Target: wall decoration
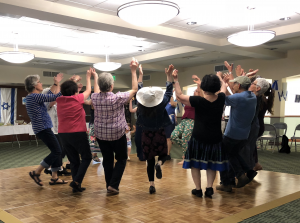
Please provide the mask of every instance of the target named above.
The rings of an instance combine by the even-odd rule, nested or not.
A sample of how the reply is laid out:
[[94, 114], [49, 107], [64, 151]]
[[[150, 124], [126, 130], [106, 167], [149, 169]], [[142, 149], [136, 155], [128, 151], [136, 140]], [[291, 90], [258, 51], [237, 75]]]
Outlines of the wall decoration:
[[295, 103], [300, 103], [300, 95], [295, 95]]

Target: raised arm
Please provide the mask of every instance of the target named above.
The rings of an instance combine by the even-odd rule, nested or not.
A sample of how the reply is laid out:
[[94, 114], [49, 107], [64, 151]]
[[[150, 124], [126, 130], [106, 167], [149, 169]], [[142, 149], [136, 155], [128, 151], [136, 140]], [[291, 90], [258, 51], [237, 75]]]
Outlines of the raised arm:
[[134, 58], [132, 58], [132, 60], [130, 64], [130, 67], [132, 75], [132, 90], [129, 91], [129, 97], [127, 102], [125, 103], [128, 103], [134, 96], [137, 93], [138, 89], [138, 84], [137, 80], [136, 69], [137, 69], [139, 65], [138, 61]]
[[83, 92], [84, 98], [85, 101], [90, 95], [91, 93], [91, 76], [92, 68], [88, 69], [90, 70], [87, 70], [86, 77], [86, 84], [87, 82], [86, 86], [86, 90]]
[[224, 93], [225, 94], [226, 94], [228, 85], [226, 84], [222, 78], [222, 72], [217, 72], [217, 76], [219, 77], [221, 83], [221, 87], [220, 91]]
[[56, 77], [54, 77], [54, 84], [51, 86], [50, 91], [54, 94], [56, 94], [60, 92], [60, 83], [63, 78], [63, 74], [62, 73], [58, 73]]
[[95, 69], [92, 68], [92, 74], [94, 77], [94, 93], [99, 93], [100, 91], [98, 84], [98, 75], [95, 70]]
[[190, 96], [184, 95], [181, 90], [178, 80], [178, 70], [174, 70], [172, 74], [175, 84], [175, 88], [176, 98], [178, 98], [181, 102], [182, 103], [185, 105], [191, 106], [189, 100]]
[[196, 75], [192, 75], [192, 77], [195, 84], [196, 82], [197, 86], [197, 91], [199, 94], [199, 96], [204, 97], [204, 95], [203, 90], [199, 87], [201, 86], [201, 82], [200, 78]]
[[139, 72], [138, 83], [142, 83], [143, 81], [143, 73], [142, 64], [140, 64], [139, 67]]
[[40, 104], [40, 103], [49, 102], [55, 101], [58, 97], [62, 96], [63, 95], [59, 92], [58, 94], [35, 94], [34, 99], [36, 102]]
[[174, 101], [173, 97], [171, 97], [170, 102], [171, 106], [176, 108], [177, 106], [177, 102]]
[[133, 102], [132, 98], [129, 103], [129, 110], [131, 113], [135, 113], [137, 111], [137, 107], [133, 109], [132, 104], [132, 100]]

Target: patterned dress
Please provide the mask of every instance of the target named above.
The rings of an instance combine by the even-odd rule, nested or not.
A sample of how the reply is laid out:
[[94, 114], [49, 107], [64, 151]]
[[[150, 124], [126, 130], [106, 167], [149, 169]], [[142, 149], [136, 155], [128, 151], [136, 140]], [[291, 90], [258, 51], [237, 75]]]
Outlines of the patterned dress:
[[91, 118], [89, 126], [89, 141], [91, 152], [95, 153], [100, 152], [101, 152], [98, 142], [97, 142], [94, 130], [94, 110], [91, 106]]

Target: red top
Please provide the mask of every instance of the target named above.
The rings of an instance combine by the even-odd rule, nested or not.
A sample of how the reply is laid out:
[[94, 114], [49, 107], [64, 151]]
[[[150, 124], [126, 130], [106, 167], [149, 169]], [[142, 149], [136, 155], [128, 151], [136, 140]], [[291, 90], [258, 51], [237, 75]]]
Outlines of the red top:
[[83, 108], [84, 99], [84, 95], [82, 94], [76, 94], [78, 95], [68, 96], [64, 96], [57, 98], [57, 105], [58, 127], [58, 133], [66, 133], [81, 132], [85, 132], [87, 131], [86, 124], [86, 120], [85, 118], [86, 114]]
[[185, 112], [181, 119], [193, 119], [194, 121], [195, 117], [195, 108], [190, 106], [187, 106], [187, 104], [184, 108]]

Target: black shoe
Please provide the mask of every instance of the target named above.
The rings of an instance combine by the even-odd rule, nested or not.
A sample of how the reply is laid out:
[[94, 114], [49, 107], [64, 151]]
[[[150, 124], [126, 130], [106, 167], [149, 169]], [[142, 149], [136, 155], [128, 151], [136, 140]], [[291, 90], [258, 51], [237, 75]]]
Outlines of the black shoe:
[[169, 155], [167, 155], [166, 158], [166, 160], [171, 160], [171, 156]]
[[71, 169], [70, 166], [70, 164], [66, 164], [66, 169]]
[[[80, 188], [83, 192], [84, 191], [87, 189], [85, 187], [81, 187], [81, 186], [80, 184]], [[73, 193], [79, 192], [73, 188], [73, 190], [72, 188]]]
[[214, 191], [212, 187], [208, 188], [206, 188], [205, 194], [205, 198], [206, 197], [212, 198], [212, 196], [214, 193]]
[[197, 196], [198, 197], [202, 197], [203, 196], [202, 189], [198, 190], [196, 189], [194, 189], [190, 192], [192, 192], [192, 194]]
[[162, 177], [161, 165], [159, 165], [158, 162], [155, 166], [156, 172], [156, 177], [159, 179], [163, 178]]
[[50, 174], [52, 177], [52, 171], [47, 169], [45, 169], [44, 172], [46, 174]]
[[63, 176], [61, 175], [67, 176], [71, 176], [71, 173], [66, 170], [66, 168], [63, 168], [63, 170], [60, 170], [57, 172], [58, 176]]
[[81, 184], [76, 184], [73, 180], [70, 184], [70, 187], [74, 188], [73, 189], [74, 194], [76, 192], [82, 192], [83, 191], [80, 185]]
[[249, 183], [254, 179], [254, 178], [257, 174], [257, 172], [253, 170], [251, 170], [246, 173], [248, 174], [246, 174], [249, 180], [248, 184]]
[[150, 186], [149, 191], [150, 194], [152, 194], [156, 192], [156, 190], [154, 186]]
[[244, 174], [242, 175], [238, 178], [238, 182], [236, 186], [236, 188], [240, 188], [245, 186], [245, 185], [249, 183], [249, 178], [245, 175]]

